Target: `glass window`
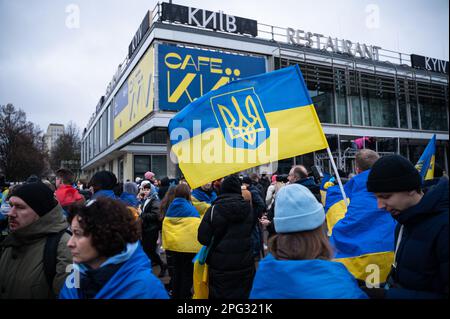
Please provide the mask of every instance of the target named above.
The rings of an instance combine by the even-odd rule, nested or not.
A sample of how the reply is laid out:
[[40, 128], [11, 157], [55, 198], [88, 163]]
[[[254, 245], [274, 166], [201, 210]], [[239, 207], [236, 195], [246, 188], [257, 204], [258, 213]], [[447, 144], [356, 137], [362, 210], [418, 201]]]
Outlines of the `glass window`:
[[350, 96], [350, 97], [352, 108], [352, 124], [355, 125], [363, 125], [362, 118], [362, 111], [360, 97], [355, 95]]
[[145, 173], [146, 172], [150, 170], [151, 170], [151, 156], [143, 155], [135, 155], [134, 158], [134, 179], [137, 177], [143, 177]]
[[156, 178], [160, 179], [167, 176], [167, 159], [166, 155], [152, 155], [152, 172], [154, 172]]
[[403, 128], [408, 128], [407, 113], [407, 104], [404, 98], [402, 97], [400, 97], [398, 101], [399, 108], [400, 122], [400, 127]]
[[427, 130], [434, 130], [445, 131], [448, 129], [447, 120], [447, 116], [446, 105], [445, 100], [437, 99], [425, 98], [419, 97], [420, 114], [421, 118], [422, 129]]
[[419, 110], [415, 96], [411, 96], [413, 97], [410, 97], [410, 105], [412, 128], [414, 129], [418, 129], [420, 128], [419, 123], [419, 116], [418, 114]]
[[336, 89], [337, 117], [339, 124], [348, 124], [348, 114], [346, 94], [346, 86], [345, 71], [340, 69], [335, 69], [334, 72], [335, 89]]
[[155, 129], [145, 134], [143, 138], [143, 143], [158, 144], [166, 144], [167, 142], [167, 131], [164, 129]]
[[336, 99], [337, 105], [338, 119], [338, 123], [341, 124], [348, 124], [348, 115], [346, 99], [346, 94], [344, 93], [338, 93], [337, 91]]
[[397, 121], [396, 102], [395, 95], [390, 93], [379, 94], [374, 91], [365, 90], [363, 94], [363, 99], [364, 117], [365, 123], [363, 124], [367, 126], [384, 127], [390, 127], [394, 128], [397, 127]]

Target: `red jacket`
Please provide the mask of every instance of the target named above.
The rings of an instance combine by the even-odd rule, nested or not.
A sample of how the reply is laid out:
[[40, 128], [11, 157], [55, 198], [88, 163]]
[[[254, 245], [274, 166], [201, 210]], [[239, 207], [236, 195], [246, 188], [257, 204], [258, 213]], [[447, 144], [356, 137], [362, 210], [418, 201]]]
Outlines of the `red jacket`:
[[55, 191], [55, 195], [57, 199], [61, 206], [66, 206], [71, 204], [77, 201], [83, 200], [84, 198], [78, 191], [78, 190], [69, 185], [60, 185], [58, 189]]

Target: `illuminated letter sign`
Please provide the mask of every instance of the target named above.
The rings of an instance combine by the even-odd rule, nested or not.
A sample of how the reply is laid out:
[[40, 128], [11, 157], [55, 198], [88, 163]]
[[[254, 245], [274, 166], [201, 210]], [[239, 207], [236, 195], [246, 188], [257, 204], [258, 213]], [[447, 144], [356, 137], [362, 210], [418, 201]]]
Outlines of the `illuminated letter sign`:
[[418, 55], [412, 54], [411, 57], [411, 66], [415, 68], [422, 69], [434, 72], [449, 74], [449, 62], [433, 58]]
[[179, 22], [183, 24], [232, 33], [247, 34], [257, 37], [257, 21], [253, 20], [225, 14], [222, 11], [214, 12], [201, 9], [166, 3], [162, 3], [162, 20], [164, 21]]

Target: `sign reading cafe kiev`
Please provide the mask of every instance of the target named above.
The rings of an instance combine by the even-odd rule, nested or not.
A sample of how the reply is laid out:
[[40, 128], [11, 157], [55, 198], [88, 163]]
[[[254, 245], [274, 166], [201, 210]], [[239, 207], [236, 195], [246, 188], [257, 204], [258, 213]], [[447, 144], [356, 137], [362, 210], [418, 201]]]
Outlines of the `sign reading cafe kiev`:
[[335, 53], [343, 53], [348, 54], [354, 57], [366, 58], [372, 60], [379, 60], [379, 50], [382, 47], [374, 46], [369, 46], [365, 44], [355, 43], [349, 40], [342, 40], [337, 38], [325, 37], [324, 35], [300, 30], [295, 30], [291, 28], [287, 28], [287, 42], [290, 44], [305, 46], [307, 47], [325, 50], [330, 50]]

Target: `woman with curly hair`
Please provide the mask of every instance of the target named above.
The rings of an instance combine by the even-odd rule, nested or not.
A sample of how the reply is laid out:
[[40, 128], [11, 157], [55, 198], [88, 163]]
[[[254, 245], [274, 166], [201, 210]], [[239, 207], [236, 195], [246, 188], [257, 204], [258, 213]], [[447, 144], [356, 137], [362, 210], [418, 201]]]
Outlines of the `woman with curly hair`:
[[108, 198], [104, 197], [95, 200], [85, 206], [80, 205], [74, 206], [70, 209], [68, 218], [73, 234], [67, 245], [72, 252], [74, 271], [66, 281], [60, 294], [60, 299], [168, 299], [168, 295], [162, 284], [152, 273], [150, 261], [139, 244], [140, 232], [140, 224], [135, 219], [132, 214], [122, 202]]

